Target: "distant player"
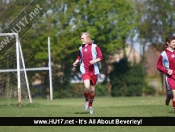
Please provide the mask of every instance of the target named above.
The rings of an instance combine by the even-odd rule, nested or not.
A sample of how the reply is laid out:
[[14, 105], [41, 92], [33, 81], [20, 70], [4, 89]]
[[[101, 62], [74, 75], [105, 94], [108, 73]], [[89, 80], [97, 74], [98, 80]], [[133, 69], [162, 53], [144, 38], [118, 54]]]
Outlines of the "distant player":
[[77, 65], [80, 61], [80, 70], [82, 75], [82, 79], [84, 83], [84, 93], [85, 99], [84, 110], [86, 110], [89, 108], [90, 115], [91, 114], [93, 114], [93, 111], [92, 104], [94, 100], [95, 94], [95, 86], [98, 82], [98, 78], [99, 70], [97, 63], [98, 62], [102, 60], [102, 53], [100, 48], [95, 44], [93, 44], [93, 41], [92, 41], [89, 33], [87, 32], [85, 32], [80, 35], [82, 44], [79, 48], [79, 53], [76, 60], [73, 64], [73, 66], [77, 66]]
[[157, 69], [162, 73], [166, 75], [165, 79], [166, 89], [166, 97], [165, 104], [168, 105], [169, 105], [170, 100], [172, 99], [172, 103], [174, 110], [174, 115], [175, 113], [175, 37], [173, 36], [168, 36], [166, 39], [166, 47], [165, 49], [161, 54], [158, 59], [157, 64]]

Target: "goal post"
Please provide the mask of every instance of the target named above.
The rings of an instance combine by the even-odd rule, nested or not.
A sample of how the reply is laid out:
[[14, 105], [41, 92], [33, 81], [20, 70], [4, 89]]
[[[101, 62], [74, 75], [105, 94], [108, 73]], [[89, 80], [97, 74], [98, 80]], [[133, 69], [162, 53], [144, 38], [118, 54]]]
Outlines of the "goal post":
[[[21, 59], [24, 71], [25, 79], [27, 87], [28, 94], [29, 98], [29, 102], [32, 103], [32, 99], [29, 87], [28, 77], [27, 76], [25, 64], [22, 50], [20, 40], [19, 42], [19, 38], [17, 42], [19, 44], [17, 44], [19, 47], [20, 55], [18, 55], [21, 56]], [[18, 86], [19, 88], [21, 85], [21, 83], [19, 83]], [[21, 81], [20, 78], [18, 81], [22, 82]], [[22, 91], [20, 90], [19, 90], [20, 92]], [[19, 69], [21, 72], [20, 68]], [[20, 96], [21, 98], [21, 93]], [[19, 53], [19, 52], [18, 51], [18, 53]], [[18, 63], [19, 63], [19, 62], [18, 61]], [[19, 102], [19, 101], [18, 100], [18, 102]], [[17, 57], [18, 57], [18, 56], [17, 56]]]
[[15, 34], [16, 40], [16, 52], [17, 66], [17, 80], [18, 84], [17, 82], [18, 87], [17, 85], [18, 91], [18, 106], [21, 107], [21, 86], [20, 73], [20, 67], [19, 54], [20, 50], [19, 49], [19, 38], [18, 34]]
[[[8, 36], [4, 39], [6, 40], [1, 41], [1, 48], [5, 46], [5, 44], [7, 45], [10, 40], [12, 40], [15, 36], [16, 42], [15, 44], [16, 48], [16, 69], [5, 69], [5, 68], [0, 70], [0, 73], [5, 72], [16, 72], [17, 74], [17, 87], [18, 91], [17, 89], [18, 101], [18, 106], [21, 107], [21, 75], [20, 73], [21, 71], [24, 72], [26, 84], [27, 90], [28, 92], [29, 102], [32, 103], [32, 100], [30, 92], [28, 80], [26, 71], [25, 66], [24, 59], [20, 43], [18, 33], [0, 33], [0, 37], [4, 36]], [[20, 58], [22, 63], [22, 69], [20, 66]], [[7, 52], [5, 52], [6, 55], [9, 50], [8, 48]], [[10, 48], [12, 48], [11, 46]], [[3, 50], [2, 48], [1, 50]]]
[[52, 74], [51, 61], [51, 55], [50, 42], [50, 36], [48, 36], [48, 57], [49, 55], [48, 60], [49, 74], [50, 90], [50, 100], [53, 100], [53, 88], [52, 85], [53, 87], [52, 82]]
[[[0, 50], [1, 52], [0, 57], [1, 61], [0, 68], [0, 98], [4, 89], [8, 89], [8, 90], [3, 93], [5, 93], [9, 94], [9, 87], [14, 87], [15, 84], [17, 88], [18, 106], [20, 107], [22, 103], [21, 103], [23, 91], [20, 91], [24, 89], [22, 85], [25, 83], [25, 87], [27, 95], [27, 97], [30, 103], [32, 103], [32, 98], [29, 86], [29, 84], [27, 75], [27, 71], [43, 71], [47, 70], [49, 73], [49, 80], [50, 86], [49, 84], [50, 90], [50, 100], [53, 100], [53, 96], [52, 77], [51, 56], [50, 41], [50, 35], [48, 38], [48, 42], [47, 40], [48, 46], [48, 67], [30, 68], [26, 68], [21, 45], [18, 33], [0, 33]], [[10, 83], [12, 79], [14, 80], [15, 78], [16, 76], [16, 83], [10, 84], [9, 86], [9, 81]], [[13, 65], [9, 64], [11, 62], [6, 62], [11, 60], [8, 60], [10, 59], [14, 59]], [[7, 73], [12, 74], [14, 74], [9, 76], [6, 75]], [[14, 54], [12, 58], [11, 52]], [[8, 56], [8, 58], [7, 60], [6, 56]], [[12, 43], [9, 42], [12, 41]], [[3, 58], [3, 63], [2, 61]], [[22, 72], [22, 77], [21, 75]], [[12, 95], [7, 95], [10, 96]], [[12, 50], [13, 48], [13, 52]], [[8, 78], [8, 82], [7, 80]]]

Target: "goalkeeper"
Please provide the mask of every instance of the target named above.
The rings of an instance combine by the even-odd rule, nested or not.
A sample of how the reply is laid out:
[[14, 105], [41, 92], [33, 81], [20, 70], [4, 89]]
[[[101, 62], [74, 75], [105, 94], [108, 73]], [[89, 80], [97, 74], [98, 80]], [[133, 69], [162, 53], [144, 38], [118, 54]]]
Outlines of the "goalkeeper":
[[84, 110], [87, 110], [89, 107], [89, 113], [92, 114], [94, 113], [92, 106], [94, 100], [95, 94], [95, 86], [98, 82], [98, 78], [99, 70], [97, 63], [98, 62], [102, 60], [102, 53], [100, 48], [95, 44], [93, 44], [93, 41], [92, 41], [89, 33], [87, 32], [83, 32], [80, 37], [81, 37], [81, 40], [82, 44], [79, 48], [79, 53], [76, 60], [73, 64], [73, 66], [77, 66], [77, 65], [80, 61], [80, 70], [82, 75], [82, 79], [84, 83], [84, 93], [85, 99]]

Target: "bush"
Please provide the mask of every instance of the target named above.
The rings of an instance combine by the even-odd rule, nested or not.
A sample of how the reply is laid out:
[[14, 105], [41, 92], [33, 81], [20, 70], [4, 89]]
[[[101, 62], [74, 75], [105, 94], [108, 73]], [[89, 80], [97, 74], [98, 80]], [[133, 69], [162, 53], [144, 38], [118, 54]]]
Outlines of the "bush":
[[95, 88], [96, 97], [97, 96], [106, 96], [107, 94], [107, 88], [105, 86], [100, 83], [98, 83]]
[[127, 61], [127, 58], [123, 58], [118, 62], [113, 63], [113, 69], [110, 74], [110, 81], [112, 86], [111, 93], [112, 96], [141, 96], [143, 88], [144, 78], [144, 73], [140, 64], [137, 64], [131, 65], [130, 62]]
[[156, 89], [152, 86], [149, 86], [146, 82], [144, 85], [143, 93], [146, 95], [154, 95], [156, 93]]

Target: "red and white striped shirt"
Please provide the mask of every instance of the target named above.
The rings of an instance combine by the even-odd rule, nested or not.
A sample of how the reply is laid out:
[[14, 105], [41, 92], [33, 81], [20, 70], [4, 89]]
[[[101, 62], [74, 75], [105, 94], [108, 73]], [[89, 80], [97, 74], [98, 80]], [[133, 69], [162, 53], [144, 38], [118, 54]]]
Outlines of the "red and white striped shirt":
[[[171, 90], [175, 89], [175, 50], [170, 51], [166, 49], [161, 53], [161, 54], [158, 59], [157, 64], [157, 69], [162, 73], [166, 75], [165, 80], [167, 90]], [[172, 75], [168, 75], [167, 73], [169, 69], [172, 70], [173, 70], [173, 74]]]
[[92, 60], [96, 60], [94, 59], [100, 58], [102, 61], [102, 53], [100, 48], [95, 44], [83, 44], [83, 45], [79, 47], [79, 53], [77, 59], [81, 62], [80, 67], [81, 74], [87, 73], [91, 75], [98, 75], [99, 73], [99, 69], [97, 63], [92, 64], [94, 65], [90, 64], [90, 62], [88, 61]]

